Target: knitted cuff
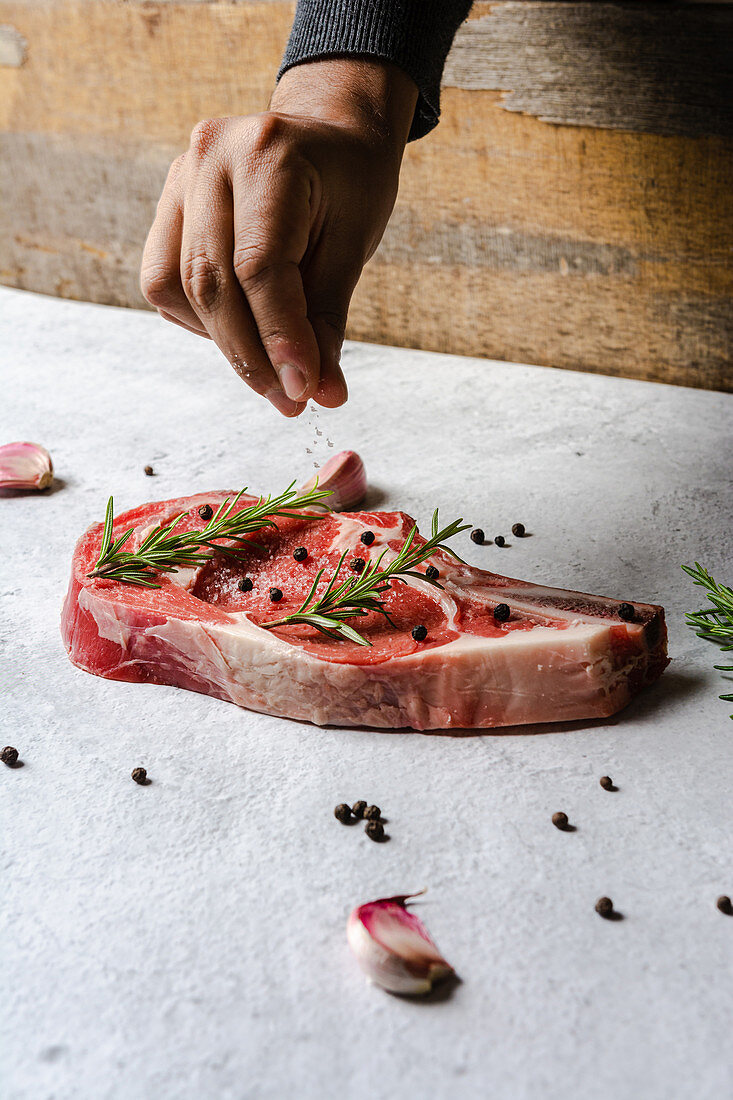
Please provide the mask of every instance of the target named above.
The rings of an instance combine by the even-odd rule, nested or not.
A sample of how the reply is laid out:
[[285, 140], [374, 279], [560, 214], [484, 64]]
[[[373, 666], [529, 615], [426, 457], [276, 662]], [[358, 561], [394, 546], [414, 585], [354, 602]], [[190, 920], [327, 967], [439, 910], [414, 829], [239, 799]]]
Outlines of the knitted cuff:
[[426, 134], [437, 124], [440, 110], [440, 82], [446, 57], [457, 29], [470, 10], [472, 0], [298, 0], [293, 26], [277, 79], [290, 68], [302, 62], [328, 59], [334, 57], [365, 57], [389, 61], [397, 65], [412, 78], [420, 91], [408, 140], [414, 140]]

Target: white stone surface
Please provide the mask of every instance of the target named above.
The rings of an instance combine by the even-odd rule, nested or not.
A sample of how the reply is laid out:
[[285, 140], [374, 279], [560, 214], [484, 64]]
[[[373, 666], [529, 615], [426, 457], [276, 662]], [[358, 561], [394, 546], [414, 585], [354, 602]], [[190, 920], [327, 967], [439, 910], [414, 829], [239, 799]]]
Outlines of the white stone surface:
[[[310, 418], [288, 423], [242, 386], [213, 347], [152, 315], [0, 291], [1, 440], [35, 439], [51, 449], [60, 482], [55, 492], [0, 498], [0, 632], [4, 743], [17, 745], [26, 766], [0, 770], [4, 921], [0, 1034], [3, 1100], [210, 1100], [395, 1097], [596, 1100], [722, 1097], [733, 1089], [733, 919], [716, 911], [716, 896], [733, 892], [733, 730], [718, 653], [685, 628], [683, 614], [701, 601], [679, 564], [698, 560], [731, 581], [733, 397], [546, 369], [355, 344], [344, 353], [351, 397], [345, 409], [317, 415], [325, 437], [362, 453], [381, 504], [406, 509], [426, 524], [435, 505], [498, 534], [520, 519], [533, 534], [505, 549], [460, 544], [468, 559], [520, 577], [666, 605], [673, 663], [658, 685], [612, 722], [463, 737], [323, 729], [259, 715], [180, 690], [106, 682], [71, 667], [59, 642], [58, 619], [73, 543], [113, 491], [119, 509], [150, 499], [243, 484], [273, 490], [310, 471]], [[345, 917], [355, 903], [428, 886], [420, 913], [463, 981], [426, 1003], [398, 999], [366, 986], [345, 942]], [[333, 804], [362, 797], [381, 805], [392, 841], [380, 846], [334, 821]], [[593, 910], [599, 895], [611, 895], [625, 920], [605, 923]], [[549, 822], [557, 809], [566, 810], [578, 831], [561, 834]], [[153, 784], [141, 789], [129, 777], [137, 764], [146, 765]], [[606, 794], [597, 782], [607, 772], [620, 789]]]

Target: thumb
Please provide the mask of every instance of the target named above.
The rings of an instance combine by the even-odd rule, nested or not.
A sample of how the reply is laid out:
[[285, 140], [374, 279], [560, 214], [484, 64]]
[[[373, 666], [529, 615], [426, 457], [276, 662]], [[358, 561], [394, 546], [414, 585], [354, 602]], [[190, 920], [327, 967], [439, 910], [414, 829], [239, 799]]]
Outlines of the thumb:
[[324, 248], [314, 256], [303, 275], [303, 282], [308, 311], [308, 318], [316, 338], [320, 355], [320, 374], [319, 385], [313, 400], [325, 407], [336, 407], [345, 403], [348, 393], [346, 382], [340, 366], [340, 358], [351, 298], [361, 272], [361, 265], [355, 267], [353, 259], [346, 261], [342, 258], [342, 250], [336, 256], [332, 250]]

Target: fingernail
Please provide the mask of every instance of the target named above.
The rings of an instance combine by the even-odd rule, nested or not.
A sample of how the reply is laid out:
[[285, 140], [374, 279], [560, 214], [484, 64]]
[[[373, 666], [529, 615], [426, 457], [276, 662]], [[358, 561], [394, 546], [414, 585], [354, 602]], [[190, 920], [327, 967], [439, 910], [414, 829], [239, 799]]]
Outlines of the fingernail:
[[290, 417], [296, 412], [298, 408], [297, 403], [292, 400], [284, 394], [281, 390], [273, 388], [266, 392], [265, 396], [270, 403], [283, 415]]
[[282, 387], [289, 398], [295, 401], [301, 400], [307, 388], [307, 380], [303, 372], [298, 368], [290, 364], [286, 364], [278, 368], [278, 374]]

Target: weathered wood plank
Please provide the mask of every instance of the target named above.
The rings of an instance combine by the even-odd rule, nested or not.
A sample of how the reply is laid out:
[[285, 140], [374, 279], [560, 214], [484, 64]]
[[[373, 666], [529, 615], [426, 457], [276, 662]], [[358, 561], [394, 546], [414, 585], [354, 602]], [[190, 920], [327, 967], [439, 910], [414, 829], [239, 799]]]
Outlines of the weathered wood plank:
[[729, 10], [712, 6], [703, 13], [700, 8], [668, 3], [573, 3], [517, 0], [500, 4], [475, 4], [471, 18], [459, 29], [444, 72], [443, 85], [468, 90], [501, 90], [501, 104], [507, 110], [530, 114], [546, 122], [688, 136], [715, 134], [733, 137], [733, 37]]
[[[733, 390], [733, 142], [720, 121], [698, 133], [646, 133], [604, 124], [593, 96], [592, 65], [576, 63], [560, 104], [564, 122], [548, 123], [561, 74], [547, 31], [548, 9], [570, 52], [573, 28], [595, 25], [591, 4], [477, 3], [453, 51], [474, 51], [477, 87], [467, 89], [468, 54], [453, 53], [443, 94], [443, 120], [434, 135], [408, 148], [398, 203], [389, 228], [355, 295], [349, 332], [359, 338]], [[186, 146], [191, 127], [202, 117], [261, 110], [267, 102], [292, 14], [291, 2], [120, 2], [0, 0], [0, 22], [22, 37], [26, 51], [20, 65], [0, 65], [0, 281], [48, 293], [139, 306], [138, 268], [141, 249], [170, 159]], [[697, 7], [694, 13], [706, 27], [733, 27], [733, 9]], [[627, 87], [623, 119], [659, 130], [661, 115], [649, 120]], [[623, 5], [624, 26], [638, 14], [642, 24], [677, 5]], [[571, 106], [582, 83], [585, 78], [592, 118], [584, 120]], [[674, 106], [693, 131], [701, 99]], [[498, 26], [496, 55], [488, 48], [488, 27]], [[674, 96], [685, 98], [690, 83], [674, 83]], [[537, 73], [553, 76], [539, 86]]]

